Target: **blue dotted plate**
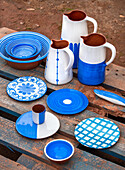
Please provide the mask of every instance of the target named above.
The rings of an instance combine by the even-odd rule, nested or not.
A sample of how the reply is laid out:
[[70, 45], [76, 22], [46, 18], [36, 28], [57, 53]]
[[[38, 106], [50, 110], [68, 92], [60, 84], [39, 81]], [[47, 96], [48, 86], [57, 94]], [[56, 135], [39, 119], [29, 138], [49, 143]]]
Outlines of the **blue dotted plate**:
[[61, 89], [56, 91], [55, 91], [50, 94], [47, 99], [47, 104], [50, 109], [58, 113], [67, 115], [68, 114], [75, 114], [80, 112], [84, 110], [88, 105], [88, 100], [86, 96], [81, 92], [73, 89]]
[[27, 76], [25, 77], [21, 77], [17, 79], [14, 80], [8, 84], [7, 88], [7, 92], [10, 97], [16, 100], [21, 101], [32, 101], [37, 99], [41, 97], [46, 93], [47, 89], [47, 87], [44, 81], [38, 78], [34, 77]]
[[78, 141], [83, 145], [91, 148], [100, 149], [108, 148], [115, 144], [118, 140], [120, 136], [120, 131], [117, 125], [109, 120], [102, 118], [89, 118], [82, 121], [76, 126], [75, 131], [75, 136]]
[[16, 129], [18, 132], [19, 133], [24, 136], [29, 138], [36, 139], [40, 139], [48, 137], [56, 133], [58, 130], [60, 126], [60, 123], [57, 117], [51, 113], [50, 112], [46, 112], [45, 115], [45, 122], [42, 124], [38, 124], [40, 125], [35, 124], [32, 119], [32, 111], [28, 111], [30, 112], [27, 112], [23, 114], [17, 119], [16, 124]]

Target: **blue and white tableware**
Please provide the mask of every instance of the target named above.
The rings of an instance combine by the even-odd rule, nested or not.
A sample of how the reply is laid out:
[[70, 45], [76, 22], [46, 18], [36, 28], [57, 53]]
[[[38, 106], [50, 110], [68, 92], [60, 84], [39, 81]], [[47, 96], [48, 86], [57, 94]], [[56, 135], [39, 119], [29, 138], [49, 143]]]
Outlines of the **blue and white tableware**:
[[85, 119], [78, 124], [75, 129], [74, 133], [77, 140], [83, 145], [87, 147], [98, 149], [101, 149], [108, 148], [114, 145], [118, 140], [120, 136], [120, 131], [117, 125], [111, 121], [107, 119], [95, 117], [91, 118]]
[[47, 104], [50, 109], [60, 114], [68, 115], [72, 114], [76, 114], [82, 111], [87, 107], [89, 102], [88, 101], [87, 97], [81, 92], [73, 89], [59, 89], [61, 90], [57, 90], [53, 92], [48, 96], [47, 100]]
[[[112, 44], [108, 43], [105, 37], [101, 34], [93, 33], [94, 34], [90, 34], [87, 36], [81, 36], [80, 41], [80, 52], [79, 56], [78, 73], [78, 80], [82, 83], [88, 85], [97, 85], [102, 83], [105, 79], [105, 67], [111, 63], [114, 59], [116, 54], [116, 50], [114, 46]], [[105, 47], [109, 48], [112, 52], [112, 55], [109, 61], [107, 62], [105, 62], [106, 58], [106, 49]]]
[[94, 93], [101, 98], [113, 103], [118, 105], [125, 106], [125, 98], [122, 97], [114, 93], [113, 93], [106, 91], [96, 89], [95, 88]]
[[34, 123], [39, 124], [40, 124], [44, 123], [45, 119], [45, 114], [46, 110], [45, 106], [40, 104], [37, 104], [33, 106], [32, 109], [32, 116]]
[[29, 38], [25, 38], [19, 37], [21, 38], [18, 38], [8, 42], [5, 48], [7, 53], [11, 58], [15, 60], [19, 60], [23, 61], [24, 60], [28, 60], [37, 58], [37, 57], [40, 53], [42, 49], [42, 46], [40, 42], [36, 39]]
[[[38, 66], [42, 61], [45, 57], [47, 57], [49, 50], [49, 49], [51, 42], [47, 37], [39, 33], [28, 31], [23, 31], [21, 32], [15, 32], [7, 35], [2, 38], [1, 37], [0, 46], [0, 57], [1, 57], [6, 60], [7, 63], [12, 67], [16, 69], [23, 70], [33, 69], [34, 68]], [[6, 45], [11, 41], [17, 40], [18, 39], [22, 39], [20, 38], [33, 39], [39, 41], [42, 47], [42, 49], [39, 56], [36, 58], [32, 60], [21, 61], [19, 60], [15, 60], [11, 58], [10, 57], [7, 53], [5, 47], [6, 49]]]
[[73, 155], [74, 153], [74, 147], [69, 141], [62, 139], [56, 139], [58, 140], [53, 140], [48, 143], [47, 144], [44, 149], [44, 152], [45, 154], [50, 160], [58, 162], [61, 162], [69, 160]]
[[46, 93], [47, 89], [46, 83], [42, 80], [38, 78], [29, 76], [25, 76], [27, 77], [21, 77], [14, 80], [7, 85], [7, 94], [12, 98], [19, 101], [32, 101], [37, 99], [41, 97]]
[[59, 85], [67, 83], [72, 80], [73, 76], [72, 68], [74, 60], [74, 56], [72, 52], [68, 47], [69, 45], [68, 41], [64, 40], [52, 40], [52, 42], [49, 53], [47, 57], [46, 65], [45, 70], [45, 79], [49, 82], [56, 85]]
[[28, 111], [30, 112], [27, 112], [23, 114], [17, 119], [16, 124], [16, 130], [17, 130], [19, 134], [28, 138], [35, 139], [41, 139], [46, 138], [50, 136], [51, 136], [57, 132], [60, 126], [60, 123], [57, 117], [51, 113], [46, 111], [45, 115], [45, 119], [44, 123], [40, 124], [38, 124], [34, 123], [32, 116], [32, 111]]
[[94, 33], [97, 32], [97, 24], [96, 20], [92, 18], [87, 16], [83, 11], [78, 10], [74, 10], [68, 13], [66, 13], [63, 15], [62, 28], [61, 39], [66, 40], [69, 42], [69, 48], [73, 51], [74, 55], [74, 63], [73, 68], [78, 68], [79, 51], [80, 41], [80, 36], [84, 35], [88, 35], [88, 31], [87, 22], [88, 21], [92, 22], [94, 25]]

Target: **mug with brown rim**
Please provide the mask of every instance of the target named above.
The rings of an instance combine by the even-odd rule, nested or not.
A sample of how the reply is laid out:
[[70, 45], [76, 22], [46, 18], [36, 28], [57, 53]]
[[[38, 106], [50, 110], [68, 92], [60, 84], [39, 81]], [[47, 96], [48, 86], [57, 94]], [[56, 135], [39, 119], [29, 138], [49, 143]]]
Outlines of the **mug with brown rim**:
[[[105, 67], [111, 63], [114, 59], [116, 55], [116, 50], [114, 46], [112, 44], [108, 43], [104, 35], [95, 33], [93, 33], [86, 36], [81, 36], [80, 41], [80, 51], [78, 69], [78, 79], [81, 83], [89, 85], [97, 85], [101, 83], [105, 80]], [[106, 49], [105, 47], [109, 48], [111, 50], [112, 54], [112, 55], [109, 61], [107, 62], [105, 62], [106, 58]]]

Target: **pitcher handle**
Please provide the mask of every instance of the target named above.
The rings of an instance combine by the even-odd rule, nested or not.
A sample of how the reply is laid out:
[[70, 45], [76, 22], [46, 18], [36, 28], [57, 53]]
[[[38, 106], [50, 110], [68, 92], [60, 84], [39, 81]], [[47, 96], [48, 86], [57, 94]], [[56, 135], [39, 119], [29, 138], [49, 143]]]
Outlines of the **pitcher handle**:
[[71, 51], [68, 47], [63, 50], [68, 54], [69, 58], [69, 63], [65, 70], [66, 71], [70, 70], [72, 68], [74, 61], [74, 55], [72, 51]]
[[87, 16], [85, 19], [86, 20], [92, 22], [94, 26], [94, 30], [93, 33], [96, 33], [97, 31], [97, 21], [96, 20], [92, 18]]
[[106, 63], [106, 67], [108, 65], [112, 62], [113, 62], [114, 59], [116, 55], [116, 48], [111, 44], [107, 42], [102, 46], [109, 48], [112, 52], [112, 55], [109, 61], [107, 62]]

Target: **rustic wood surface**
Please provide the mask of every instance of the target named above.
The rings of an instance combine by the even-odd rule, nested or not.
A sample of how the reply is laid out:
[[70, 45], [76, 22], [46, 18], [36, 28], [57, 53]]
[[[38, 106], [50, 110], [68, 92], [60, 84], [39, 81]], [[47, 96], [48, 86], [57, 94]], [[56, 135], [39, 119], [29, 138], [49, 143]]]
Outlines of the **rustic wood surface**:
[[[32, 169], [82, 169], [88, 170], [89, 169], [123, 169], [122, 166], [125, 166], [125, 131], [124, 129], [125, 107], [115, 105], [111, 103], [96, 97], [93, 91], [95, 88], [110, 91], [122, 96], [125, 96], [125, 68], [111, 64], [106, 70], [106, 78], [105, 82], [98, 86], [87, 86], [80, 83], [77, 79], [77, 72], [78, 71], [74, 70], [74, 76], [73, 80], [69, 83], [62, 86], [55, 86], [47, 82], [44, 78], [44, 62], [38, 67], [32, 70], [24, 71], [14, 69], [7, 65], [7, 64], [4, 60], [0, 58], [0, 96], [0, 135], [0, 141], [3, 145], [10, 146], [14, 149], [22, 153], [22, 155], [17, 162], [27, 168]], [[103, 150], [93, 150], [82, 146], [79, 142], [75, 140], [74, 133], [75, 126], [82, 120], [86, 118], [93, 117], [105, 117], [111, 118], [110, 120], [117, 124], [121, 132], [121, 136], [119, 140], [113, 147]], [[15, 129], [15, 122], [20, 115], [32, 109], [32, 105], [39, 103], [46, 105], [47, 111], [51, 112], [59, 118], [61, 125], [60, 130], [54, 135], [50, 138], [45, 139], [41, 140], [31, 140], [19, 135]], [[86, 110], [78, 114], [69, 116], [63, 115], [58, 114], [52, 111], [47, 107], [46, 100], [49, 94], [55, 90], [61, 89], [62, 88], [70, 88], [78, 90], [85, 94], [89, 100], [89, 105]], [[46, 95], [39, 99], [35, 101], [29, 102], [20, 102], [13, 99], [8, 96], [6, 92], [6, 88], [8, 83], [12, 80], [22, 76], [35, 76], [45, 81], [47, 85], [48, 89]], [[43, 152], [43, 148], [47, 142], [53, 139], [57, 139], [59, 138], [66, 139], [73, 143], [75, 149], [75, 153], [73, 157], [67, 162], [63, 164], [58, 164], [51, 161], [46, 158]], [[0, 28], [0, 37], [10, 33], [15, 31], [7, 28]]]
[[0, 155], [0, 169], [3, 170], [18, 170], [16, 169], [21, 170], [29, 170], [27, 168], [19, 163], [15, 162]]

